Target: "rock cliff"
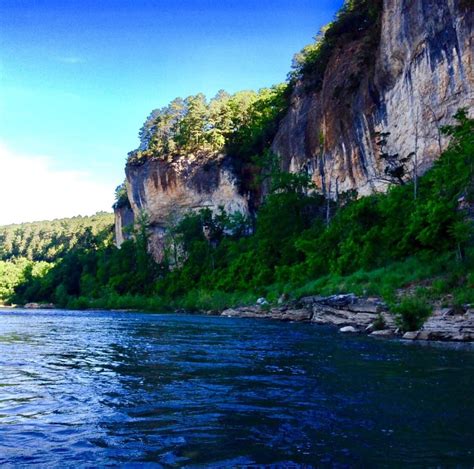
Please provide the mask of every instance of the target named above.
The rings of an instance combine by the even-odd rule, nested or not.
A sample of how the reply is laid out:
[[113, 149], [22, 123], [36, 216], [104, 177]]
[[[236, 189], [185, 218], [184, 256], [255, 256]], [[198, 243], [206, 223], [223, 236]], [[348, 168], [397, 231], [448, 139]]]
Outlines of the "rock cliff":
[[115, 242], [118, 247], [120, 247], [124, 241], [130, 238], [131, 234], [130, 230], [134, 223], [134, 215], [133, 211], [129, 205], [127, 205], [114, 208], [115, 218]]
[[379, 36], [373, 57], [367, 57], [367, 37], [339, 44], [329, 61], [320, 90], [311, 92], [304, 80], [298, 83], [292, 95], [290, 110], [282, 122], [272, 147], [274, 152], [281, 156], [283, 169], [290, 171], [308, 170], [318, 186], [333, 197], [337, 191], [355, 189], [363, 195], [385, 187], [382, 178], [384, 166], [377, 143], [377, 132], [389, 132], [387, 151], [405, 156], [415, 151], [417, 157], [411, 159], [412, 171], [415, 164], [419, 175], [427, 169], [447, 143], [440, 133], [440, 127], [449, 122], [458, 108], [465, 107], [472, 109], [474, 76], [473, 67], [473, 9], [468, 2], [457, 0], [384, 0]]
[[[466, 107], [472, 110], [474, 76], [472, 59], [473, 43], [473, 12], [471, 2], [463, 0], [384, 0], [379, 23], [369, 45], [366, 36], [349, 41], [341, 40], [334, 50], [325, 69], [322, 85], [315, 90], [303, 79], [295, 85], [287, 114], [283, 117], [272, 145], [272, 151], [280, 156], [283, 170], [295, 172], [306, 169], [325, 194], [334, 197], [337, 192], [354, 189], [361, 195], [386, 188], [386, 184], [381, 179], [384, 169], [377, 140], [378, 132], [390, 132], [387, 141], [387, 152], [403, 155], [415, 153], [410, 170], [420, 174], [427, 169], [446, 144], [439, 127], [449, 122], [458, 108]], [[214, 211], [223, 206], [226, 211], [247, 213], [254, 203], [242, 188], [241, 180], [246, 178], [236, 170], [232, 158], [221, 155], [202, 154], [155, 159], [128, 165], [126, 169], [128, 196], [135, 218], [144, 210], [150, 218], [151, 249], [156, 259], [161, 259], [164, 235], [167, 227], [188, 211], [207, 207]], [[117, 211], [117, 243], [123, 242], [123, 226], [134, 221], [130, 215]]]
[[140, 165], [127, 164], [126, 171], [128, 196], [135, 218], [143, 211], [148, 215], [150, 226], [150, 248], [155, 258], [159, 260], [162, 255], [163, 242], [167, 227], [176, 223], [185, 212], [194, 211], [207, 208], [215, 212], [222, 206], [229, 213], [237, 212], [247, 213], [248, 207], [247, 199], [238, 192], [238, 183], [230, 159], [222, 155], [210, 155], [202, 152], [201, 154], [165, 159], [148, 160]]

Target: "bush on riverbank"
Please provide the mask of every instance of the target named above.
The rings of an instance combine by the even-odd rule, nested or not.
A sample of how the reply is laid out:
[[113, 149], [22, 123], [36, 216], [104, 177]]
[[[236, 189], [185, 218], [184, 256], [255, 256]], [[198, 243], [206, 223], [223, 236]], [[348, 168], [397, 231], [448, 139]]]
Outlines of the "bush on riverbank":
[[423, 298], [417, 295], [413, 296], [407, 296], [401, 299], [401, 301], [391, 307], [392, 312], [396, 317], [398, 323], [403, 332], [419, 330], [420, 328], [432, 312], [432, 308], [428, 302]]

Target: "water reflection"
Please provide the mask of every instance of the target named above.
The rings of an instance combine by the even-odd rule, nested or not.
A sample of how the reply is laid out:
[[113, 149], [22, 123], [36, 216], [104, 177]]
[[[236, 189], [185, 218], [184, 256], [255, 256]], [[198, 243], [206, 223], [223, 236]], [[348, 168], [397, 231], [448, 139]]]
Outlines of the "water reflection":
[[469, 465], [473, 463], [472, 442], [474, 438], [474, 399], [471, 391], [474, 380], [474, 352], [467, 350], [416, 346], [361, 337], [342, 337], [330, 329], [300, 324], [202, 317], [90, 312], [1, 312], [0, 324], [0, 463], [85, 466], [132, 462], [154, 462], [166, 467], [187, 465], [228, 466], [256, 464], [365, 466], [392, 465]]

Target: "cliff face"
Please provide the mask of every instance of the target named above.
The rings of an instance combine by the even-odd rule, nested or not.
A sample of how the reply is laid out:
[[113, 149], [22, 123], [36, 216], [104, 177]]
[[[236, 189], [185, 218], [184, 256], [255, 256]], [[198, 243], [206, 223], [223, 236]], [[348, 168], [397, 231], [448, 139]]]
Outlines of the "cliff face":
[[474, 76], [472, 59], [473, 37], [472, 30], [473, 12], [466, 2], [455, 0], [384, 0], [379, 45], [367, 64], [366, 37], [340, 46], [332, 56], [325, 72], [322, 89], [316, 92], [308, 91], [305, 81], [298, 83], [294, 91], [289, 112], [283, 120], [272, 147], [274, 152], [281, 156], [283, 169], [290, 171], [308, 170], [319, 187], [332, 196], [338, 191], [357, 189], [360, 194], [366, 194], [386, 186], [381, 180], [385, 166], [380, 158], [380, 148], [377, 144], [376, 132], [389, 132], [386, 150], [391, 154], [397, 153], [403, 156], [416, 152], [411, 165], [417, 164], [417, 174], [425, 171], [447, 143], [440, 133], [440, 127], [450, 121], [458, 108], [465, 107], [472, 109]]
[[160, 159], [147, 161], [141, 165], [128, 165], [126, 169], [128, 197], [136, 220], [142, 211], [148, 215], [150, 226], [150, 248], [156, 260], [160, 260], [163, 253], [164, 236], [168, 227], [176, 223], [186, 212], [208, 208], [215, 213], [221, 206], [229, 213], [237, 212], [247, 213], [248, 209], [247, 199], [239, 194], [237, 181], [229, 159], [222, 155], [212, 156], [204, 154], [192, 155], [164, 160]]
[[[472, 31], [473, 11], [468, 0], [384, 0], [383, 11], [375, 45], [365, 37], [349, 42], [343, 39], [333, 52], [326, 69], [321, 89], [314, 91], [303, 79], [294, 89], [289, 110], [281, 122], [271, 149], [282, 158], [282, 169], [293, 172], [307, 170], [325, 194], [334, 197], [337, 192], [354, 189], [361, 195], [387, 188], [382, 179], [385, 165], [380, 156], [377, 132], [389, 132], [386, 151], [405, 156], [415, 151], [416, 157], [411, 160], [411, 172], [415, 161], [418, 175], [427, 169], [447, 143], [440, 133], [440, 126], [450, 122], [454, 113], [462, 106], [472, 110], [474, 76], [472, 59], [473, 37]], [[239, 180], [245, 179], [245, 174], [237, 174], [229, 156], [201, 154], [163, 159], [149, 159], [141, 164], [128, 164], [126, 169], [128, 197], [136, 220], [143, 210], [150, 218], [151, 249], [156, 259], [162, 258], [165, 231], [187, 211], [209, 208], [215, 212], [221, 205], [228, 212], [248, 212], [255, 202], [251, 196], [243, 196]], [[119, 212], [117, 216], [117, 243], [123, 241], [123, 226], [134, 222], [132, 216]]]
[[130, 228], [133, 227], [134, 221], [134, 214], [131, 208], [127, 205], [123, 206], [114, 208], [115, 220], [115, 243], [119, 248], [125, 240], [129, 239], [131, 235]]

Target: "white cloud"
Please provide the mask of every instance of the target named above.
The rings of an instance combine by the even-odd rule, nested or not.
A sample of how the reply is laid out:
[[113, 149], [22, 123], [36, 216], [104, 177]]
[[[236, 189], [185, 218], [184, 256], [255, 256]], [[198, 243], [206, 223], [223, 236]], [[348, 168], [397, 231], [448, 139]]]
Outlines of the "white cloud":
[[109, 183], [105, 183], [94, 181], [91, 175], [82, 171], [61, 170], [54, 168], [51, 158], [38, 155], [24, 155], [13, 151], [0, 142], [0, 225], [5, 224], [39, 220], [43, 220], [80, 215], [88, 215], [103, 210], [110, 211], [113, 200], [113, 186]]
[[61, 56], [56, 59], [60, 62], [67, 64], [80, 64], [85, 62], [86, 61], [82, 58], [77, 56]]

